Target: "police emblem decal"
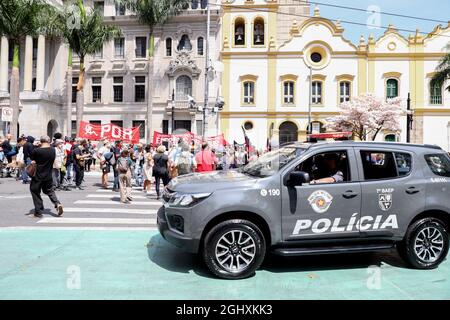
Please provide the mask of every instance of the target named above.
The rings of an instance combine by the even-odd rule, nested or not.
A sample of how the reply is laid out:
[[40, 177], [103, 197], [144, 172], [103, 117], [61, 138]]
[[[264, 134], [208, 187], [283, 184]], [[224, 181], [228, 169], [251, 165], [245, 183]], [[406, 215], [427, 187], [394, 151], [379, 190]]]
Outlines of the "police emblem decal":
[[378, 202], [380, 209], [384, 211], [388, 211], [391, 208], [392, 204], [392, 193], [381, 193], [379, 194], [378, 195]]
[[316, 190], [318, 191], [314, 191], [308, 198], [308, 201], [314, 211], [318, 213], [322, 213], [326, 212], [329, 208], [332, 202], [333, 198], [327, 191], [321, 190]]

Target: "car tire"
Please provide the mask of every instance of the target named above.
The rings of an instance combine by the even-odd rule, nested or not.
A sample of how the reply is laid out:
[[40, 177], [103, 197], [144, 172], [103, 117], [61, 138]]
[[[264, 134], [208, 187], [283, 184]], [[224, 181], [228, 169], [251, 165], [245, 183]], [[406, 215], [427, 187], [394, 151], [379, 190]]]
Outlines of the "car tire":
[[204, 239], [203, 248], [203, 258], [208, 268], [215, 276], [225, 279], [243, 279], [252, 276], [262, 263], [264, 259], [266, 251], [266, 245], [264, 236], [259, 227], [250, 221], [238, 219], [234, 219], [221, 222], [212, 228], [207, 234]]
[[408, 229], [403, 241], [397, 245], [397, 248], [400, 256], [411, 266], [418, 269], [431, 269], [435, 268], [446, 258], [449, 248], [449, 235], [444, 223], [438, 219], [429, 217], [421, 219], [413, 223]]

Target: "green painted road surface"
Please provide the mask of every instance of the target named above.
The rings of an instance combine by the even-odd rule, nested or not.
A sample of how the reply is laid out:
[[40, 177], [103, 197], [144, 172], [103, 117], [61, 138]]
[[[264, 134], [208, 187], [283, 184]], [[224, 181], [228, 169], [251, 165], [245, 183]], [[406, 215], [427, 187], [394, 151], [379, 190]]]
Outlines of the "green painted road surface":
[[156, 231], [94, 230], [55, 230], [43, 229], [23, 230], [1, 229], [0, 234], [0, 299], [234, 299], [450, 299], [450, 264], [447, 259], [437, 270], [422, 271], [406, 269], [394, 251], [382, 254], [337, 255], [294, 258], [278, 258], [270, 257], [252, 278], [236, 281], [229, 281], [212, 278], [197, 256], [183, 253], [162, 239]]

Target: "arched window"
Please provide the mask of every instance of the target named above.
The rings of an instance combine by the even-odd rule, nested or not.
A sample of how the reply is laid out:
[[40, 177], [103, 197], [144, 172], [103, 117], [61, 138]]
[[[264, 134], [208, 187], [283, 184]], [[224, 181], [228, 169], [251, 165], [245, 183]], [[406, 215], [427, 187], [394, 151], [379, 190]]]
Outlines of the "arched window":
[[396, 79], [388, 79], [386, 85], [386, 95], [387, 99], [395, 98], [398, 97], [399, 93], [398, 92], [398, 80]]
[[166, 56], [172, 56], [172, 40], [171, 38], [167, 38], [166, 41]]
[[286, 121], [281, 124], [279, 128], [279, 142], [280, 146], [285, 143], [298, 141], [298, 128], [296, 124], [290, 121]]
[[431, 83], [430, 86], [430, 104], [435, 105], [437, 105], [442, 104], [442, 87], [439, 85], [435, 83]]
[[181, 38], [178, 45], [177, 49], [178, 51], [185, 50], [190, 51], [192, 50], [192, 46], [188, 35], [187, 34], [183, 34]]
[[235, 20], [234, 29], [234, 44], [237, 45], [245, 45], [245, 22], [243, 18], [238, 18]]
[[396, 142], [397, 140], [397, 138], [395, 134], [390, 134], [386, 135], [384, 140], [387, 142]]
[[204, 53], [204, 39], [203, 37], [199, 37], [197, 40], [197, 54], [199, 55], [203, 55]]
[[180, 75], [176, 80], [176, 99], [179, 100], [186, 100], [188, 99], [188, 95], [192, 97], [192, 81], [190, 77], [185, 75]]
[[260, 17], [259, 17], [254, 20], [253, 33], [253, 44], [256, 45], [264, 45], [265, 41], [264, 43], [265, 36], [264, 38], [264, 19]]

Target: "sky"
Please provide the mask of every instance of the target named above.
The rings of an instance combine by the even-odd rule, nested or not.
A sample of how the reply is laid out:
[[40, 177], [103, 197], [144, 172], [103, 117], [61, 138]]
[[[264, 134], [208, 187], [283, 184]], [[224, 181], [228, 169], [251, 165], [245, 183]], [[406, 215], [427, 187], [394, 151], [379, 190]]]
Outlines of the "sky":
[[[375, 29], [365, 26], [368, 24], [379, 24], [386, 27], [392, 24], [399, 29], [407, 29], [413, 31], [417, 29], [424, 32], [431, 32], [437, 24], [441, 24], [446, 27], [447, 23], [434, 22], [404, 18], [380, 14], [378, 20], [376, 15], [369, 13], [331, 7], [324, 5], [319, 5], [321, 16], [330, 19], [337, 19], [351, 21], [365, 24], [362, 26], [349, 24], [342, 22], [342, 25], [345, 30], [344, 37], [352, 41], [354, 44], [358, 44], [360, 36], [364, 34], [366, 41], [370, 34], [373, 34], [377, 40], [385, 31], [385, 29]], [[412, 16], [437, 20], [450, 21], [450, 0], [366, 0], [309, 0], [312, 4], [311, 9], [312, 14], [315, 7], [314, 2], [336, 5], [360, 8], [366, 10], [370, 7], [378, 8], [378, 11]], [[408, 32], [401, 32], [403, 35], [408, 36]]]

